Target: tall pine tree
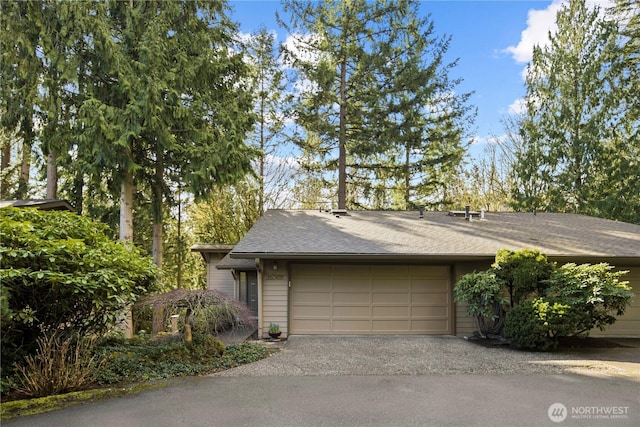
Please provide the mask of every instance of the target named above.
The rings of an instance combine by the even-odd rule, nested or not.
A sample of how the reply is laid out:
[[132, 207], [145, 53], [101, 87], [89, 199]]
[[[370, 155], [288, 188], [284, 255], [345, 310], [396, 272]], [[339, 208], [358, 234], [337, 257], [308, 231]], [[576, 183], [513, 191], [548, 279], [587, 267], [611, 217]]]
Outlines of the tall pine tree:
[[[455, 63], [446, 63], [444, 58], [450, 39], [435, 37], [433, 23], [427, 18], [418, 18], [418, 2], [409, 0], [368, 2], [363, 0], [313, 2], [294, 0], [284, 3], [291, 17], [290, 23], [282, 23], [296, 40], [288, 50], [288, 59], [298, 72], [300, 90], [294, 117], [301, 129], [296, 142], [311, 161], [306, 164], [308, 172], [315, 172], [317, 179], [333, 180], [337, 173], [337, 208], [360, 206], [368, 208], [409, 207], [415, 202], [436, 204], [440, 201], [437, 195], [438, 186], [461, 160], [465, 145], [464, 139], [465, 125], [472, 121], [473, 111], [467, 104], [469, 94], [456, 95], [455, 89], [459, 81], [449, 79], [448, 74]], [[400, 194], [396, 203], [389, 195], [393, 190]]]
[[627, 98], [629, 69], [625, 67], [625, 57], [621, 49], [619, 26], [615, 20], [605, 18], [598, 7], [588, 8], [584, 0], [572, 0], [557, 13], [557, 32], [550, 34], [549, 46], [535, 46], [533, 59], [527, 71], [527, 110], [521, 130], [525, 149], [520, 152], [515, 172], [519, 184], [514, 196], [516, 209], [576, 212], [629, 221], [640, 221], [640, 191], [636, 183], [640, 181], [640, 142], [637, 137], [638, 119], [629, 116]]

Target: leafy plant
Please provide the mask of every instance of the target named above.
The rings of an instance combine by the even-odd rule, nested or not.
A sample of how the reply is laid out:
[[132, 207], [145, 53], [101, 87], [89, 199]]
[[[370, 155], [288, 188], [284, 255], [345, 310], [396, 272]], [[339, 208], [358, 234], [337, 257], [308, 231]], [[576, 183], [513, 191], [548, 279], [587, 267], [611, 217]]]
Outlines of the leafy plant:
[[546, 288], [548, 287], [547, 281], [550, 277], [556, 265], [548, 261], [546, 256], [537, 250], [525, 249], [514, 251], [507, 249], [501, 249], [496, 254], [495, 261], [492, 267], [497, 277], [503, 280], [506, 284], [509, 293], [511, 306], [513, 307], [533, 296], [543, 296]]
[[2, 292], [7, 301], [2, 308], [2, 364], [3, 370], [36, 350], [36, 340], [42, 335], [62, 328], [67, 335], [75, 334], [79, 336], [93, 334], [100, 335], [121, 320], [125, 307], [134, 302], [138, 296], [152, 290], [156, 283], [157, 271], [150, 259], [142, 256], [138, 249], [110, 240], [106, 226], [74, 213], [31, 209], [2, 208], [0, 212], [0, 281], [3, 286]]
[[502, 291], [504, 283], [492, 270], [476, 272], [466, 274], [459, 279], [454, 288], [454, 294], [456, 301], [468, 303], [467, 313], [475, 318], [476, 324], [479, 329], [480, 333], [483, 337], [489, 334], [499, 334], [501, 331], [504, 313], [502, 309]]
[[618, 316], [623, 315], [633, 294], [626, 281], [620, 281], [620, 277], [628, 271], [612, 271], [613, 267], [606, 263], [577, 265], [573, 263], [568, 263], [556, 270], [549, 281], [550, 285], [548, 294], [568, 305], [576, 312], [577, 316], [571, 334], [576, 335], [597, 328], [604, 330], [606, 326], [613, 324]]
[[546, 350], [557, 346], [559, 337], [569, 335], [575, 326], [576, 312], [569, 305], [543, 298], [536, 299], [524, 302], [518, 305], [511, 310], [506, 318], [504, 331], [506, 336], [514, 347]]
[[274, 323], [270, 323], [268, 332], [271, 333], [276, 334], [281, 331], [280, 330], [279, 324]]

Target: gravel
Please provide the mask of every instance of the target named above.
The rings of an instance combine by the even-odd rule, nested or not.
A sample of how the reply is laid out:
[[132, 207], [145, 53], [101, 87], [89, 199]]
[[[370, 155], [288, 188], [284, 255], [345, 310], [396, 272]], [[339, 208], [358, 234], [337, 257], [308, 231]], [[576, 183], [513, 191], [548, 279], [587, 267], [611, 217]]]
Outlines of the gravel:
[[587, 351], [543, 352], [520, 351], [508, 348], [488, 348], [461, 338], [445, 336], [292, 336], [286, 341], [277, 343], [263, 342], [265, 345], [279, 347], [280, 351], [263, 360], [215, 374], [217, 376], [320, 376], [343, 375], [391, 375], [514, 374], [525, 375], [574, 373], [610, 377], [621, 377], [640, 381], [640, 348], [636, 347], [595, 349]]

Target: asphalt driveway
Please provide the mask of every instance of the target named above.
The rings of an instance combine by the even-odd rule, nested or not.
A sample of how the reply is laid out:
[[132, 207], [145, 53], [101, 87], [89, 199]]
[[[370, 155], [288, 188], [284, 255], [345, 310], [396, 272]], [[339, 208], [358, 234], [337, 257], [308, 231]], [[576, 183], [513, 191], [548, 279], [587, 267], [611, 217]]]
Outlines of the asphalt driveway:
[[640, 425], [639, 347], [612, 348], [560, 353], [533, 353], [483, 347], [461, 339], [450, 337], [319, 337], [295, 336], [281, 344], [281, 351], [264, 360], [209, 376], [174, 380], [169, 387], [120, 398], [68, 408], [60, 411], [12, 420], [2, 425], [37, 427], [132, 426], [411, 426], [634, 426]]
[[422, 375], [473, 374], [522, 375], [576, 373], [605, 377], [617, 377], [640, 380], [640, 340], [628, 340], [620, 343], [626, 347], [606, 348], [591, 348], [557, 352], [532, 352], [513, 350], [505, 348], [487, 348], [473, 342], [456, 337], [441, 336], [293, 336], [278, 345], [281, 351], [266, 359], [216, 374], [214, 376], [311, 376], [344, 375]]

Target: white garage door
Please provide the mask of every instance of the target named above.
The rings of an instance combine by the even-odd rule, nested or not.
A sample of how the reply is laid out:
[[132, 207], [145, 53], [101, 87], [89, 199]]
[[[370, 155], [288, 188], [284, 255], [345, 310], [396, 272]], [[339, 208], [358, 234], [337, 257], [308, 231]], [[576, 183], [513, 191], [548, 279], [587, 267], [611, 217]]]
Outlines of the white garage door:
[[448, 266], [395, 266], [373, 265], [307, 265], [297, 264], [292, 266], [290, 321], [292, 334], [452, 334], [450, 270]]

